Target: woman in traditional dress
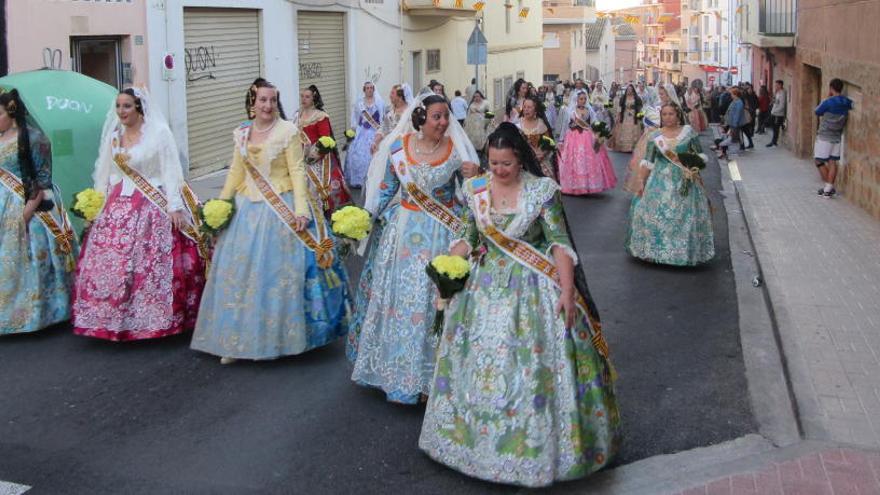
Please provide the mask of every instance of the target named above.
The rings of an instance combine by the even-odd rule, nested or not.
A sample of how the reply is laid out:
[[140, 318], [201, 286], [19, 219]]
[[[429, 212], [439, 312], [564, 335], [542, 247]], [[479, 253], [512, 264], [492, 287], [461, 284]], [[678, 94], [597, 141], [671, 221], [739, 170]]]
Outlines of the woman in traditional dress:
[[687, 106], [689, 109], [689, 121], [692, 128], [696, 133], [700, 133], [707, 129], [708, 125], [707, 119], [703, 109], [703, 99], [701, 90], [695, 86], [691, 86], [688, 90], [685, 99]]
[[412, 91], [408, 84], [404, 83], [394, 85], [389, 94], [389, 99], [390, 105], [383, 116], [380, 129], [376, 133], [371, 148], [371, 154], [375, 153], [381, 140], [393, 130], [399, 122], [401, 117], [413, 99]]
[[[468, 178], [478, 172], [476, 153], [458, 122], [450, 118], [446, 100], [441, 96], [424, 91], [409, 108], [403, 119], [409, 119], [416, 132], [405, 132], [406, 122], [402, 120], [397, 127], [382, 143], [373, 159], [386, 159], [386, 171], [380, 183], [368, 182], [365, 208], [385, 225], [367, 258], [359, 283], [355, 317], [349, 337], [348, 357], [354, 362], [352, 380], [361, 385], [376, 387], [384, 391], [389, 401], [413, 404], [430, 391], [437, 337], [431, 330], [434, 313], [434, 286], [423, 270], [435, 255], [445, 253], [453, 236], [463, 225], [458, 217], [459, 206], [455, 198], [457, 170]], [[392, 201], [399, 194], [399, 202]]]
[[630, 224], [626, 239], [626, 248], [632, 256], [654, 263], [681, 266], [691, 266], [711, 260], [715, 254], [710, 206], [699, 171], [686, 168], [677, 157], [681, 153], [703, 154], [698, 136], [690, 126], [684, 124], [684, 117], [682, 108], [670, 102], [661, 107], [661, 128], [649, 137], [645, 158], [640, 165], [639, 176], [640, 186], [632, 202], [630, 210]]
[[477, 151], [482, 151], [485, 145], [489, 121], [486, 117], [486, 112], [490, 111], [490, 106], [481, 91], [477, 90], [474, 94], [468, 107], [468, 113], [465, 120], [464, 129], [467, 135], [474, 147]]
[[574, 99], [574, 106], [567, 110], [568, 120], [559, 158], [559, 183], [564, 194], [579, 195], [598, 193], [615, 187], [617, 179], [604, 144], [595, 142], [599, 138], [594, 135], [591, 126], [593, 119], [590, 108], [587, 104], [588, 94], [581, 89]]
[[514, 127], [504, 123], [488, 139], [490, 174], [467, 180], [463, 189], [467, 208], [464, 231], [451, 246], [450, 254], [467, 257], [469, 253], [478, 252], [465, 290], [452, 299], [446, 317], [433, 384], [418, 445], [434, 459], [467, 475], [495, 482], [535, 487], [586, 476], [606, 466], [618, 450], [620, 417], [614, 393], [612, 368], [596, 311], [568, 228], [557, 183], [542, 176], [536, 157]]
[[368, 81], [363, 84], [363, 94], [354, 105], [351, 116], [351, 122], [355, 126], [356, 136], [347, 151], [345, 162], [345, 175], [350, 187], [361, 188], [365, 181], [372, 153], [371, 148], [376, 134], [381, 128], [381, 121], [385, 113], [385, 106], [381, 96], [375, 93], [375, 87], [372, 82]]
[[90, 227], [82, 247], [73, 299], [73, 325], [75, 334], [115, 341], [125, 341], [163, 337], [191, 330], [195, 324], [205, 278], [206, 243], [197, 229], [197, 199], [184, 181], [183, 172], [174, 138], [166, 122], [143, 89], [129, 87], [117, 95], [115, 109], [108, 115], [94, 172], [94, 189], [106, 195], [105, 206]]
[[511, 88], [506, 99], [505, 113], [505, 117], [504, 121], [515, 123], [519, 121], [522, 111], [522, 104], [529, 92], [529, 83], [523, 79], [518, 79]]
[[259, 77], [248, 91], [245, 104], [249, 119], [234, 131], [234, 147], [231, 165], [220, 198], [235, 201], [236, 209], [230, 223], [217, 239], [212, 264], [191, 346], [196, 350], [219, 356], [224, 365], [239, 359], [264, 360], [298, 354], [331, 343], [347, 333], [349, 310], [347, 276], [333, 249], [333, 236], [316, 202], [309, 194], [303, 160], [303, 150], [299, 132], [294, 124], [286, 120], [279, 102], [277, 88]]
[[649, 136], [660, 127], [660, 114], [659, 110], [662, 105], [672, 102], [682, 107], [672, 84], [660, 84], [658, 89], [649, 86], [646, 90], [647, 99], [643, 100], [643, 111], [646, 115], [643, 119], [643, 131], [633, 150], [628, 166], [627, 175], [625, 180], [624, 189], [630, 192], [635, 193], [632, 187], [634, 183], [637, 187], [640, 165], [645, 155]]
[[617, 124], [613, 130], [614, 136], [614, 146], [616, 151], [623, 152], [632, 152], [642, 132], [642, 122], [638, 115], [642, 110], [642, 102], [635, 90], [633, 85], [629, 83], [625, 92], [618, 102], [619, 114]]
[[70, 296], [77, 245], [67, 214], [53, 190], [50, 145], [44, 135], [26, 123], [27, 110], [16, 90], [0, 93], [0, 335], [33, 332], [70, 318]]
[[553, 88], [553, 85], [548, 84], [544, 86], [546, 89], [544, 96], [540, 100], [544, 104], [546, 120], [551, 124], [551, 132], [555, 126], [556, 120], [558, 117], [558, 111], [556, 105], [556, 95]]
[[541, 145], [541, 141], [543, 137], [552, 138], [552, 129], [545, 116], [543, 106], [537, 98], [530, 96], [524, 100], [522, 107], [522, 115], [520, 120], [516, 125], [524, 135], [526, 139], [539, 161], [544, 176], [556, 180], [556, 155], [555, 151], [547, 151]]
[[300, 92], [300, 108], [292, 120], [297, 129], [301, 131], [300, 136], [306, 161], [307, 182], [312, 195], [317, 198], [327, 220], [334, 210], [352, 203], [352, 198], [346, 186], [336, 149], [324, 154], [320, 153], [314, 144], [323, 136], [334, 138], [329, 116], [324, 110], [324, 105], [318, 88], [313, 84]]

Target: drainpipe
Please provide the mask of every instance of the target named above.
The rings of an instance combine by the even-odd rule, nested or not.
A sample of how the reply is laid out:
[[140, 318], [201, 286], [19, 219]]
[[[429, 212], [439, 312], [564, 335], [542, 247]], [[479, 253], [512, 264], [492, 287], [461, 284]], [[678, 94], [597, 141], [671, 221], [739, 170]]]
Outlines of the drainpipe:
[[6, 6], [5, 0], [0, 0], [0, 77], [7, 75], [8, 69], [8, 44], [7, 39]]

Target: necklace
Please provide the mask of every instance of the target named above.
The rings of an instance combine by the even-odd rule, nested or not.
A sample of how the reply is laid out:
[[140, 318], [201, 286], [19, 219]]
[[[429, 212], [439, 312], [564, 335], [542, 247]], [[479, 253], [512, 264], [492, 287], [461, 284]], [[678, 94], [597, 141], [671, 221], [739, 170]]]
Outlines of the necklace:
[[271, 130], [277, 123], [279, 119], [277, 117], [272, 123], [272, 124], [267, 127], [263, 129], [259, 129], [256, 125], [256, 123], [254, 123], [253, 128], [254, 131], [258, 133], [265, 133]]
[[436, 152], [443, 140], [442, 137], [437, 142], [428, 152], [425, 152], [420, 149], [417, 143], [425, 138], [420, 137], [417, 141], [414, 146], [416, 153], [423, 156], [429, 156]]

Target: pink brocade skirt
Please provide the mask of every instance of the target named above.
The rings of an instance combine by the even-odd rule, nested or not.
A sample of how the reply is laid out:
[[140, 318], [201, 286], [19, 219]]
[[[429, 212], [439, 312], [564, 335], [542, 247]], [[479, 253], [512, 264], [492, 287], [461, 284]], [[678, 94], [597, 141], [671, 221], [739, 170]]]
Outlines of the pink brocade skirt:
[[181, 333], [194, 327], [205, 280], [205, 262], [199, 255], [196, 243], [171, 227], [171, 219], [137, 190], [130, 196], [121, 196], [121, 183], [113, 187], [102, 212], [92, 225], [82, 245], [77, 271], [72, 307], [74, 334], [115, 341], [126, 341], [156, 338]]
[[600, 146], [598, 152], [594, 151], [593, 144], [593, 133], [589, 131], [580, 131], [570, 130], [566, 135], [559, 161], [559, 182], [563, 193], [571, 195], [581, 195], [597, 193], [616, 187], [617, 179], [611, 161], [604, 143]]

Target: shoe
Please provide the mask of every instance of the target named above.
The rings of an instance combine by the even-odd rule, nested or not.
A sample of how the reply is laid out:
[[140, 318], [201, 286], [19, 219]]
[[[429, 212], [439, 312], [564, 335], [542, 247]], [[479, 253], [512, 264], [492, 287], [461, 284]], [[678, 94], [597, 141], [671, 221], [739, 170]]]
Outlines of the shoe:
[[745, 147], [746, 150], [750, 149], [754, 149], [754, 144], [751, 144]]
[[770, 147], [776, 146], [776, 144], [771, 142], [772, 143], [769, 143], [765, 146], [769, 148]]
[[235, 358], [227, 357], [221, 357], [220, 361], [221, 365], [228, 365], [236, 362], [237, 361]]
[[835, 194], [836, 196], [836, 189], [832, 188], [831, 191], [825, 192], [823, 194], [826, 199], [831, 199]]
[[817, 192], [817, 193], [819, 196], [823, 196], [825, 193], [824, 188], [819, 188]]

